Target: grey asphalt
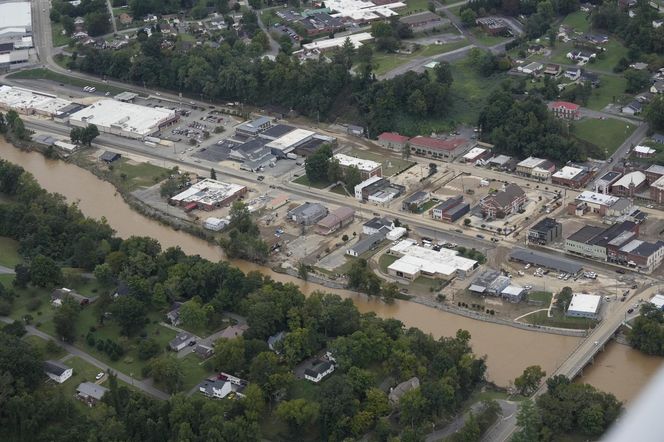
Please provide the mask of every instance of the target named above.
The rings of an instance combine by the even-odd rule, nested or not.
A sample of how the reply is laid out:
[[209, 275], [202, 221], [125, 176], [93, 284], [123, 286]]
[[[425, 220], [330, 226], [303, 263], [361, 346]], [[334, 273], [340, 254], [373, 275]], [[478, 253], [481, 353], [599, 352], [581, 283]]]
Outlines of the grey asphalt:
[[[69, 353], [80, 358], [104, 371], [110, 370], [116, 374], [119, 379], [139, 389], [149, 395], [157, 399], [164, 400], [168, 400], [170, 395], [154, 387], [151, 382], [137, 380], [128, 375], [118, 371], [87, 353], [69, 344], [59, 341], [30, 325], [26, 325], [26, 330], [28, 335], [36, 336], [46, 340], [52, 340]], [[6, 317], [0, 317], [0, 321], [7, 323], [12, 323], [14, 319]]]
[[7, 267], [1, 266], [0, 267], [0, 274], [13, 274], [15, 273], [13, 269]]
[[[455, 416], [453, 421], [443, 428], [428, 434], [425, 439], [425, 442], [437, 442], [445, 439], [446, 438], [459, 431], [464, 425], [469, 416], [469, 412], [468, 412]], [[485, 433], [487, 434], [491, 433], [494, 428], [500, 427], [503, 422], [515, 414], [518, 407], [518, 403], [505, 400], [497, 400], [501, 408], [501, 414], [498, 419], [498, 421]], [[470, 407], [471, 411], [476, 412], [482, 406], [482, 402], [476, 402]], [[483, 438], [482, 440], [492, 440]]]

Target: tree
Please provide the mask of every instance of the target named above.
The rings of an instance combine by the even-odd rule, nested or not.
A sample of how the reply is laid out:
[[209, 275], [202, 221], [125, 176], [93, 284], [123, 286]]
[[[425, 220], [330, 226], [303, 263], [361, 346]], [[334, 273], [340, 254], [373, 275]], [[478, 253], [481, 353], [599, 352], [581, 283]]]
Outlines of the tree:
[[20, 288], [25, 288], [30, 282], [30, 267], [22, 264], [17, 264], [14, 269], [15, 275], [13, 282], [13, 286]]
[[183, 303], [180, 307], [179, 312], [180, 320], [182, 324], [193, 329], [199, 329], [203, 327], [207, 321], [208, 313], [213, 306], [208, 305], [203, 307], [199, 299], [195, 298]]
[[429, 406], [427, 401], [422, 394], [420, 388], [416, 388], [408, 391], [402, 395], [399, 401], [399, 406], [401, 410], [401, 416], [402, 424], [408, 425], [412, 428], [414, 428], [424, 421], [428, 416], [428, 410]]
[[162, 352], [162, 348], [160, 344], [153, 338], [147, 338], [140, 341], [138, 348], [139, 359], [143, 360], [147, 360], [152, 358], [156, 356]]
[[624, 74], [625, 79], [627, 80], [626, 91], [628, 93], [637, 93], [645, 89], [650, 83], [650, 73], [646, 70], [627, 69]]
[[276, 410], [276, 414], [281, 420], [287, 424], [293, 437], [297, 437], [303, 429], [312, 424], [318, 419], [320, 407], [318, 403], [314, 402], [310, 402], [305, 399], [293, 399], [295, 400], [285, 401], [280, 403]]
[[60, 267], [50, 258], [40, 254], [33, 258], [30, 264], [30, 280], [33, 285], [45, 288], [51, 288], [62, 283], [62, 273]]
[[308, 179], [312, 182], [326, 182], [328, 175], [329, 161], [332, 156], [332, 148], [328, 145], [324, 145], [313, 154], [308, 157], [305, 162], [305, 172]]
[[23, 323], [23, 322], [14, 320], [11, 324], [7, 324], [2, 328], [2, 332], [15, 336], [19, 338], [25, 335], [27, 332]]
[[447, 85], [451, 85], [453, 81], [453, 78], [450, 64], [447, 62], [440, 62], [435, 66], [434, 70], [435, 78], [438, 83]]
[[242, 336], [232, 339], [222, 338], [215, 343], [215, 355], [213, 359], [213, 365], [216, 370], [224, 371], [232, 373], [238, 373], [244, 369], [246, 361], [245, 356], [245, 342]]
[[525, 396], [528, 396], [538, 389], [542, 379], [546, 376], [546, 372], [542, 370], [539, 365], [534, 365], [526, 368], [521, 376], [517, 377], [514, 382], [515, 387], [518, 389], [519, 393]]
[[645, 118], [654, 130], [664, 130], [664, 95], [659, 94], [655, 97], [647, 106], [644, 113]]
[[573, 296], [572, 288], [568, 287], [564, 287], [556, 296], [556, 300], [555, 303], [557, 308], [564, 312], [566, 311], [570, 303]]
[[515, 442], [529, 442], [538, 440], [539, 431], [541, 426], [541, 422], [538, 409], [537, 409], [532, 400], [526, 400], [521, 402], [517, 416], [517, 423], [518, 429], [514, 434], [512, 440]]
[[151, 361], [147, 368], [147, 374], [152, 377], [153, 377], [156, 382], [164, 386], [169, 392], [174, 393], [181, 390], [184, 379], [184, 373], [181, 361], [175, 355], [165, 355]]
[[293, 376], [288, 367], [281, 363], [279, 356], [270, 351], [263, 351], [253, 358], [249, 370], [249, 379], [253, 382], [259, 385], [263, 392], [267, 395], [270, 400], [274, 400], [281, 394], [287, 391], [293, 380]]
[[117, 322], [120, 327], [122, 334], [126, 336], [132, 336], [142, 330], [147, 321], [147, 314], [145, 306], [143, 303], [132, 296], [121, 296], [112, 304], [111, 309], [113, 320]]
[[76, 335], [76, 324], [80, 311], [80, 306], [72, 297], [64, 297], [60, 306], [56, 311], [53, 318], [56, 333], [59, 338], [64, 341], [70, 343], [74, 342]]
[[477, 15], [476, 14], [472, 9], [468, 8], [461, 11], [460, 16], [462, 23], [465, 27], [474, 27], [476, 24]]
[[361, 173], [356, 166], [351, 166], [346, 169], [344, 178], [345, 186], [347, 191], [352, 194], [354, 193], [355, 186], [362, 182]]
[[0, 396], [4, 393], [9, 385], [14, 390], [32, 390], [40, 386], [43, 376], [43, 362], [36, 348], [31, 345], [27, 342], [9, 334], [0, 332], [0, 376], [7, 374], [10, 376], [0, 383]]
[[211, 179], [216, 180], [217, 178], [216, 172], [214, 168], [211, 168], [210, 171], [210, 177]]

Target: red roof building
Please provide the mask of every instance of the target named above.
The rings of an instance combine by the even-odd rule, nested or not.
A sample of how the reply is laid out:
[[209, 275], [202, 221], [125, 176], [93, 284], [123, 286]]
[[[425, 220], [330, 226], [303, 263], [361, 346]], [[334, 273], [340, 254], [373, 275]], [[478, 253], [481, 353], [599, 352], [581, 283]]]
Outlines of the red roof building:
[[397, 151], [401, 151], [404, 149], [410, 138], [393, 132], [384, 132], [378, 136], [378, 142], [382, 147], [393, 150]]
[[549, 104], [549, 109], [553, 112], [556, 117], [575, 120], [579, 119], [580, 115], [580, 106], [576, 104], [568, 102], [562, 101], [557, 101]]
[[418, 136], [413, 138], [409, 141], [411, 153], [436, 159], [451, 160], [466, 151], [469, 144], [468, 140], [461, 138], [455, 138], [446, 140], [420, 136]]

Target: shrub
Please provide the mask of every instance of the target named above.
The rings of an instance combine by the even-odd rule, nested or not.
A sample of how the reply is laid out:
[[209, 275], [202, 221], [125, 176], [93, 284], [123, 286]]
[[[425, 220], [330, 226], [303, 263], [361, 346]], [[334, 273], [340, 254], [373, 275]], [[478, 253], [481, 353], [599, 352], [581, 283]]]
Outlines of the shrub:
[[42, 304], [42, 300], [38, 297], [34, 297], [29, 300], [27, 304], [27, 309], [30, 311], [34, 311], [38, 309], [41, 305]]

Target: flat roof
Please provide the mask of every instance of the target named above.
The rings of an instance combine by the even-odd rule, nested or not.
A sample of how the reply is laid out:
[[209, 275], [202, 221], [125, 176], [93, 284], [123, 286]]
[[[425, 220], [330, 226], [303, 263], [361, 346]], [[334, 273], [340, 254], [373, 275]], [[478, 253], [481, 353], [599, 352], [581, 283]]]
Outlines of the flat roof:
[[516, 165], [519, 167], [533, 168], [539, 165], [545, 161], [545, 159], [534, 157], [531, 156], [520, 162]]
[[125, 131], [141, 135], [148, 135], [153, 132], [159, 125], [175, 117], [175, 111], [169, 109], [158, 107], [150, 107], [108, 99], [101, 99], [93, 104], [77, 112], [73, 113], [70, 117], [71, 120], [84, 122], [106, 128], [118, 128]]
[[636, 145], [633, 150], [636, 152], [646, 154], [653, 154], [657, 151], [656, 150], [647, 146], [641, 145]]
[[516, 248], [510, 253], [510, 258], [516, 260], [533, 264], [539, 266], [548, 268], [568, 273], [575, 274], [579, 272], [583, 269], [582, 265], [568, 259], [554, 256], [520, 248]]
[[331, 39], [327, 38], [314, 41], [303, 45], [303, 48], [308, 50], [317, 49], [329, 49], [342, 46], [346, 40], [347, 37], [356, 49], [362, 46], [363, 42], [371, 40], [374, 38], [369, 32], [363, 32], [362, 33], [354, 34], [347, 36], [339, 37]]
[[663, 306], [664, 308], [664, 295], [662, 294], [656, 294], [650, 299], [650, 303], [654, 304], [657, 308], [662, 309]]
[[361, 171], [370, 172], [381, 166], [381, 164], [377, 162], [371, 160], [367, 160], [343, 154], [336, 154], [332, 157], [337, 160], [342, 167], [349, 167], [353, 166], [357, 167]]
[[567, 179], [569, 180], [573, 179], [584, 172], [586, 171], [582, 168], [567, 166], [565, 166], [559, 170], [552, 175], [552, 177], [563, 179]]
[[0, 87], [0, 103], [9, 108], [14, 109], [31, 109], [53, 115], [57, 114], [61, 110], [72, 104], [72, 102], [59, 98], [55, 96], [21, 88], [4, 85]]
[[653, 164], [646, 169], [646, 172], [653, 173], [657, 174], [664, 175], [664, 165]]
[[302, 143], [313, 136], [315, 132], [303, 129], [297, 128], [274, 140], [266, 144], [267, 147], [281, 150], [285, 150], [296, 146]]
[[590, 191], [584, 191], [576, 197], [576, 200], [582, 202], [611, 206], [616, 203], [619, 199], [618, 197], [599, 193]]
[[230, 183], [226, 183], [210, 179], [205, 179], [194, 184], [184, 191], [171, 198], [173, 201], [182, 202], [199, 202], [208, 205], [213, 205], [247, 188], [242, 185]]
[[613, 182], [615, 180], [621, 175], [620, 172], [614, 171], [609, 171], [597, 180], [599, 181], [609, 183]]
[[582, 243], [586, 243], [601, 233], [605, 231], [605, 228], [601, 227], [592, 226], [586, 225], [588, 226], [584, 226], [576, 232], [567, 238], [570, 241], [578, 242]]
[[596, 314], [599, 309], [600, 304], [601, 300], [601, 296], [597, 295], [583, 294], [579, 293], [574, 293], [567, 311], [572, 311], [576, 312], [585, 313]]
[[484, 153], [488, 150], [480, 147], [474, 147], [465, 154], [461, 157], [467, 160], [471, 160]]
[[277, 124], [267, 129], [261, 133], [261, 136], [273, 137], [277, 138], [287, 134], [295, 129], [295, 127], [289, 125], [283, 124]]
[[654, 182], [652, 183], [650, 187], [659, 189], [664, 190], [664, 175], [663, 175]]
[[383, 4], [377, 4], [369, 1], [355, 0], [330, 0], [325, 2], [325, 6], [331, 10], [339, 12], [330, 15], [333, 17], [346, 17], [354, 21], [368, 21], [382, 19], [399, 15], [393, 10], [406, 7], [404, 2], [399, 1]]
[[412, 274], [421, 271], [430, 274], [440, 274], [449, 276], [458, 270], [468, 271], [474, 268], [478, 261], [459, 256], [457, 251], [449, 249], [443, 248], [438, 251], [418, 246], [413, 240], [409, 239], [400, 241], [390, 249], [391, 252], [404, 255], [387, 268], [397, 272], [401, 271], [405, 273]]
[[9, 2], [7, 3], [0, 3], [0, 29], [21, 27], [28, 28], [32, 28], [31, 11], [31, 2]]

